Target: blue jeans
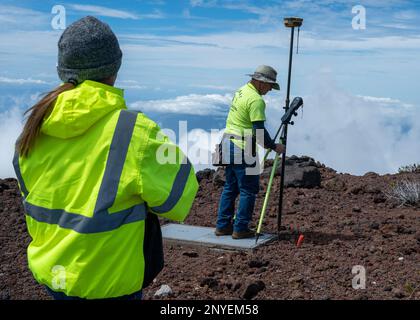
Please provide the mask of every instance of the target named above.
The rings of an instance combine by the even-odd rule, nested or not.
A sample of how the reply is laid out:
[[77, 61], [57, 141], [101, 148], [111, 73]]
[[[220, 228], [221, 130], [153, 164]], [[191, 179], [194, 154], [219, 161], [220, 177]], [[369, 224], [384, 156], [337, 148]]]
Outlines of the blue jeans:
[[[255, 204], [256, 196], [259, 190], [259, 175], [254, 175], [246, 174], [246, 168], [250, 167], [244, 163], [240, 164], [230, 164], [225, 167], [225, 176], [226, 180], [219, 204], [218, 214], [216, 228], [221, 229], [228, 227], [228, 226], [233, 223], [234, 231], [238, 232], [248, 230], [248, 225], [252, 218]], [[235, 213], [235, 201], [238, 195], [240, 195], [239, 206], [234, 222], [232, 221]], [[231, 148], [230, 156], [232, 160], [236, 151], [232, 151], [236, 148]]]
[[[45, 286], [45, 288], [50, 295], [55, 299], [53, 300], [88, 300], [83, 298], [78, 297], [68, 296], [62, 292], [56, 292], [50, 289], [49, 287]], [[142, 298], [142, 290], [139, 291], [132, 294], [114, 298], [98, 299], [99, 300], [141, 300]]]

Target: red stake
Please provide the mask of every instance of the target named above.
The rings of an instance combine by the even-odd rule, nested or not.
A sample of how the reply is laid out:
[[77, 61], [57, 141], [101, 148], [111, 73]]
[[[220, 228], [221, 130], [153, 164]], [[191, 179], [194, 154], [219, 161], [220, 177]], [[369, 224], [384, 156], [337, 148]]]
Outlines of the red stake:
[[304, 235], [301, 234], [298, 239], [296, 246], [299, 248], [303, 242], [304, 238]]

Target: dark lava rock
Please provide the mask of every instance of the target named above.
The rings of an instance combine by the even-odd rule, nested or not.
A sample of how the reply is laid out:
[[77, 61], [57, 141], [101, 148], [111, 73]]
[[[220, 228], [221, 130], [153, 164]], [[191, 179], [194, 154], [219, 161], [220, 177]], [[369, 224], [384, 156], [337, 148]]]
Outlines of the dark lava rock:
[[403, 249], [402, 248], [402, 252], [403, 254], [408, 256], [412, 254], [417, 252], [417, 249], [414, 247], [408, 247]]
[[199, 171], [196, 173], [196, 177], [198, 181], [199, 182], [200, 182], [204, 179], [211, 180], [215, 172], [215, 170], [209, 169], [205, 169], [201, 171]]
[[349, 193], [356, 195], [361, 194], [363, 194], [365, 190], [364, 189], [362, 186], [355, 186], [351, 188], [348, 192]]
[[368, 172], [364, 174], [364, 177], [379, 177], [379, 174], [374, 172]]
[[[293, 156], [289, 158], [286, 158], [285, 169], [285, 180], [284, 187], [305, 188], [313, 188], [321, 186], [321, 174], [318, 168], [318, 166], [313, 159], [305, 156], [301, 157]], [[264, 178], [269, 179], [272, 169], [273, 163], [266, 161], [265, 165], [265, 169], [261, 175]], [[276, 170], [275, 175], [276, 177], [281, 175], [281, 165], [279, 165]]]
[[244, 299], [249, 300], [253, 298], [261, 291], [265, 289], [265, 285], [263, 281], [255, 281], [257, 282], [250, 283], [246, 288], [243, 293], [241, 297]]
[[305, 167], [312, 166], [318, 168], [322, 166], [318, 163], [312, 158], [307, 156], [303, 156], [299, 157], [295, 155], [294, 155], [289, 158], [286, 158], [286, 165], [296, 165], [301, 167]]
[[[284, 187], [305, 188], [313, 188], [321, 186], [321, 174], [315, 161], [311, 158], [305, 156], [301, 157], [292, 156], [286, 160], [285, 173], [285, 180]], [[223, 186], [225, 182], [224, 168], [220, 167], [213, 175], [213, 183], [217, 186]], [[273, 162], [272, 160], [267, 160], [263, 171], [261, 175], [262, 179], [269, 179], [272, 170]], [[275, 176], [281, 176], [281, 164], [276, 168]]]
[[269, 261], [254, 260], [250, 260], [252, 261], [249, 261], [248, 266], [251, 268], [258, 268], [267, 266], [269, 263]]
[[375, 195], [373, 199], [373, 202], [376, 203], [382, 203], [386, 202], [386, 197], [381, 193], [376, 195]]
[[198, 257], [198, 253], [193, 251], [186, 251], [182, 253], [184, 256], [193, 257], [193, 258]]
[[357, 207], [353, 207], [352, 210], [354, 212], [360, 213], [361, 212], [361, 208], [356, 206]]
[[340, 178], [339, 177], [335, 177], [333, 178], [328, 180], [322, 183], [323, 188], [329, 191], [334, 191], [338, 192], [345, 191], [346, 189], [346, 185], [344, 181]]
[[225, 177], [225, 170], [223, 167], [219, 167], [215, 173], [214, 172], [213, 179], [213, 184], [217, 186], [224, 186], [226, 180]]
[[313, 188], [321, 186], [321, 175], [319, 169], [313, 166], [304, 167], [296, 166], [286, 166], [285, 171], [285, 182], [284, 187], [307, 188]]
[[0, 192], [4, 191], [2, 190], [7, 190], [11, 188], [5, 183], [1, 182], [0, 183]]
[[414, 233], [414, 230], [407, 228], [404, 227], [400, 225], [397, 228], [397, 233], [402, 234], [410, 234]]
[[209, 277], [202, 279], [200, 283], [200, 286], [203, 287], [207, 285], [210, 288], [216, 288], [218, 285], [218, 281], [216, 279]]
[[236, 291], [243, 285], [239, 282], [235, 283], [235, 284], [232, 289], [234, 291]]
[[380, 223], [374, 222], [369, 225], [369, 226], [371, 229], [378, 230], [380, 225], [378, 224]]

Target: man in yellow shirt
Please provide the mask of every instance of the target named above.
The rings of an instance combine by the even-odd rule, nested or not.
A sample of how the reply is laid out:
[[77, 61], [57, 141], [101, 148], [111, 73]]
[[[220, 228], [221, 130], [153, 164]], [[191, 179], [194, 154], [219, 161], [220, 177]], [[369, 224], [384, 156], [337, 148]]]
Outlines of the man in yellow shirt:
[[[226, 181], [219, 205], [215, 234], [219, 236], [230, 235], [235, 239], [249, 238], [254, 236], [255, 232], [249, 229], [248, 225], [252, 218], [256, 196], [259, 190], [259, 174], [250, 174], [246, 169], [255, 165], [255, 142], [278, 153], [284, 152], [284, 146], [273, 141], [264, 126], [265, 119], [265, 103], [262, 97], [272, 89], [279, 90], [279, 85], [276, 81], [277, 73], [272, 67], [263, 65], [258, 67], [254, 73], [250, 75], [253, 79], [235, 93], [226, 123], [226, 127], [223, 142], [224, 150], [227, 155], [227, 165], [225, 171]], [[235, 200], [240, 193], [239, 209], [233, 222], [235, 211]], [[250, 148], [252, 151], [254, 164], [249, 163]], [[263, 139], [258, 139], [257, 131], [263, 132]]]

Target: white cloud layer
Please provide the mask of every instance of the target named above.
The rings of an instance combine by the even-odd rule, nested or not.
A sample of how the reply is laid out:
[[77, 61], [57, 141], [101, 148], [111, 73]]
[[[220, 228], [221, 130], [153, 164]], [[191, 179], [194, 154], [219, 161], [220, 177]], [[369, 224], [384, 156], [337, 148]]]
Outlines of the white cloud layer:
[[232, 96], [228, 95], [211, 94], [205, 95], [192, 94], [178, 97], [174, 99], [143, 101], [138, 101], [130, 104], [129, 107], [133, 109], [140, 110], [143, 112], [157, 112], [166, 113], [183, 114], [203, 116], [210, 115], [221, 115], [225, 114], [231, 100]]
[[0, 5], [0, 26], [2, 31], [9, 29], [30, 30], [34, 28], [40, 27], [44, 25], [48, 25], [49, 18], [49, 12], [47, 13], [26, 8], [19, 7], [7, 5]]
[[24, 84], [46, 84], [49, 82], [44, 81], [44, 80], [28, 78], [27, 79], [13, 78], [4, 77], [0, 76], [0, 83], [15, 84], [23, 85]]
[[[334, 86], [334, 82], [327, 74], [319, 77], [316, 93], [303, 98], [305, 103], [303, 117], [298, 117], [295, 122], [297, 124], [289, 129], [288, 154], [306, 154], [341, 172], [346, 172], [359, 175], [372, 171], [383, 174], [396, 172], [400, 166], [420, 162], [420, 124], [417, 120], [420, 116], [420, 108], [391, 98], [385, 98], [354, 96]], [[268, 119], [277, 119], [281, 115], [273, 108], [268, 108]], [[274, 129], [273, 123], [269, 120], [268, 124]], [[276, 101], [268, 101], [269, 106], [270, 104]]]
[[[415, 120], [420, 118], [420, 108], [403, 102], [397, 99], [365, 96], [353, 96], [331, 85], [330, 79], [323, 79], [316, 94], [304, 97], [305, 104], [303, 118], [299, 116], [295, 121], [296, 125], [289, 128], [288, 154], [308, 155], [324, 163], [340, 172], [345, 172], [361, 175], [369, 171], [373, 171], [381, 174], [397, 172], [398, 168], [404, 165], [420, 162], [420, 123]], [[183, 113], [205, 116], [220, 115], [225, 113], [230, 104], [230, 97], [226, 95], [197, 95], [183, 96], [173, 99], [148, 102], [139, 104], [146, 107], [143, 111]], [[214, 146], [214, 136], [208, 131], [197, 129], [189, 132], [188, 137], [181, 141], [188, 141], [188, 152], [193, 163], [203, 165], [202, 158], [208, 159]], [[273, 136], [279, 126], [278, 122], [282, 115], [284, 102], [269, 95], [265, 98], [267, 103], [267, 126]], [[197, 150], [191, 151], [190, 147]]]
[[69, 6], [76, 11], [84, 12], [98, 16], [102, 16], [115, 18], [126, 19], [131, 19], [135, 20], [142, 19], [160, 19], [164, 17], [163, 13], [158, 10], [156, 10], [152, 13], [139, 15], [128, 11], [120, 10], [115, 9], [102, 6], [90, 5], [85, 5], [75, 4]]
[[19, 108], [16, 106], [3, 113], [0, 113], [0, 132], [3, 132], [0, 136], [0, 144], [1, 148], [0, 153], [0, 178], [16, 177], [13, 168], [12, 163], [14, 152], [14, 144], [22, 129], [21, 118], [22, 120], [22, 113]]
[[[307, 155], [313, 157], [338, 171], [361, 175], [369, 171], [373, 171], [382, 174], [396, 172], [401, 166], [420, 162], [420, 108], [392, 98], [383, 97], [355, 96], [333, 86], [331, 79], [321, 78], [315, 94], [303, 97], [305, 104], [302, 118], [300, 114], [295, 120], [295, 126], [290, 126], [288, 140], [288, 155]], [[230, 105], [231, 96], [217, 94], [199, 95], [193, 94], [165, 100], [142, 101], [131, 104], [129, 108], [139, 108], [146, 113], [150, 112], [173, 113], [175, 118], [179, 114], [196, 115], [208, 124], [211, 116], [225, 114]], [[24, 101], [16, 100], [15, 106], [0, 115], [0, 129], [3, 133], [0, 138], [0, 178], [14, 177], [12, 163], [14, 142], [22, 129], [22, 111], [16, 106], [21, 106]], [[201, 129], [195, 129], [188, 132], [188, 136], [178, 137], [182, 148], [187, 153], [197, 168], [202, 169], [209, 166], [205, 159], [210, 159], [210, 153], [220, 136], [220, 132], [212, 133]], [[269, 95], [265, 97], [267, 104], [267, 126], [272, 136], [277, 129], [283, 112], [284, 101], [280, 97]], [[29, 105], [36, 99], [35, 95], [30, 97]], [[214, 128], [219, 130], [224, 128]]]
[[41, 93], [37, 92], [29, 95], [11, 96], [0, 97], [0, 110], [3, 110], [0, 113], [0, 132], [2, 133], [0, 136], [0, 178], [16, 177], [14, 171], [12, 163], [14, 152], [14, 145], [23, 128], [23, 113], [30, 107], [39, 100]]
[[103, 16], [116, 18], [127, 19], [139, 19], [139, 16], [130, 12], [126, 11], [109, 8], [101, 6], [90, 5], [86, 5], [74, 4], [74, 5], [69, 6], [75, 10], [99, 16]]

